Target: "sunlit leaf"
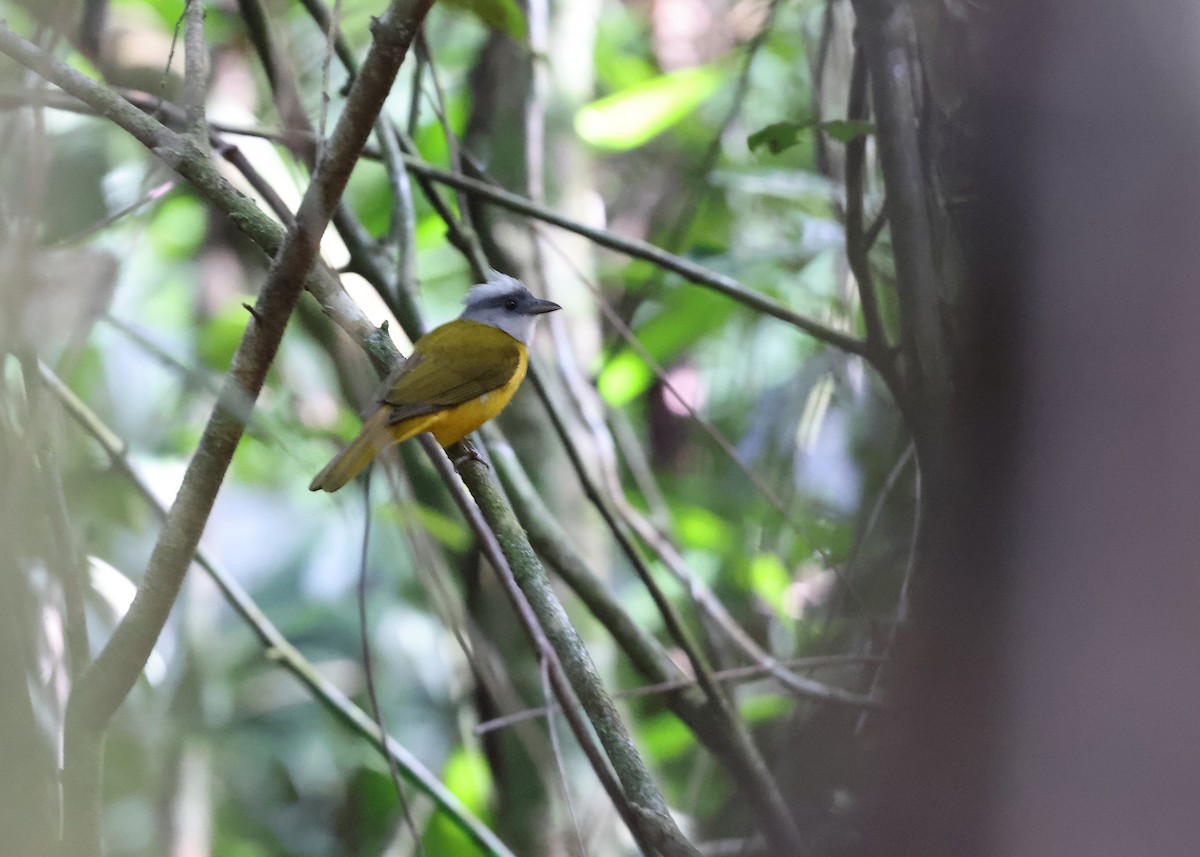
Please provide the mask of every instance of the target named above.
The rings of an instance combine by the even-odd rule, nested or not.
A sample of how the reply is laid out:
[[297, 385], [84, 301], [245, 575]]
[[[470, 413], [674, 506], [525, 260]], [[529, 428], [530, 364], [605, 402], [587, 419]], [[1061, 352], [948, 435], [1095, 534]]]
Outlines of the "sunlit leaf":
[[243, 303], [252, 303], [253, 297], [231, 299], [217, 312], [199, 332], [197, 342], [198, 353], [204, 364], [216, 371], [224, 372], [229, 366], [251, 317]]
[[[642, 347], [660, 364], [667, 366], [682, 352], [722, 326], [737, 306], [731, 301], [714, 292], [689, 286], [682, 286], [670, 290], [663, 299], [661, 309], [650, 319], [636, 327], [635, 333]], [[601, 393], [610, 404], [618, 406], [633, 400], [644, 393], [654, 381], [653, 370], [632, 346], [627, 346], [610, 359], [597, 380]]]
[[443, 781], [447, 788], [473, 812], [480, 813], [485, 810], [491, 791], [492, 783], [486, 760], [481, 752], [463, 747], [458, 747], [447, 761], [443, 771]]
[[748, 580], [751, 590], [778, 613], [783, 613], [784, 596], [790, 581], [790, 575], [777, 555], [766, 553], [760, 553], [751, 558], [747, 572]]
[[158, 253], [167, 258], [179, 259], [191, 257], [204, 240], [207, 230], [207, 214], [203, 203], [194, 197], [186, 194], [178, 194], [167, 198], [157, 209], [148, 229], [150, 241]]
[[647, 719], [639, 730], [642, 743], [650, 755], [660, 762], [677, 758], [695, 747], [696, 741], [694, 734], [673, 714], [663, 713]]
[[713, 291], [689, 285], [682, 285], [668, 291], [662, 302], [662, 310], [652, 318], [637, 326], [636, 333], [639, 340], [654, 358], [665, 365], [685, 349], [700, 342], [707, 336], [720, 329], [737, 306], [733, 301]]
[[667, 130], [690, 114], [716, 92], [726, 75], [720, 66], [710, 65], [681, 70], [657, 77], [599, 99], [581, 108], [575, 116], [575, 130], [582, 139], [597, 147], [620, 151], [636, 148]]
[[451, 518], [430, 507], [418, 505], [398, 509], [398, 518], [408, 514], [416, 514], [422, 529], [451, 551], [462, 552], [468, 549], [474, 537], [470, 529], [458, 519]]
[[650, 366], [638, 355], [632, 351], [624, 351], [610, 360], [601, 373], [597, 381], [597, 385], [601, 395], [610, 405], [619, 406], [626, 404], [641, 395], [651, 384], [654, 376]]
[[738, 707], [740, 715], [750, 723], [759, 723], [778, 719], [785, 716], [796, 707], [793, 699], [777, 695], [764, 695], [744, 698], [740, 703]]
[[691, 547], [719, 551], [727, 547], [731, 540], [728, 523], [704, 507], [691, 506], [676, 511], [677, 532], [684, 544]]
[[[488, 772], [487, 761], [479, 751], [459, 746], [449, 757], [442, 772], [442, 779], [447, 788], [471, 811], [486, 822], [488, 817], [487, 809], [492, 789], [492, 781]], [[425, 843], [427, 854], [440, 854], [470, 855], [482, 853], [478, 845], [444, 815], [439, 813], [431, 819]]]
[[382, 235], [387, 230], [393, 209], [393, 199], [386, 170], [382, 164], [376, 161], [361, 159], [356, 165], [351, 175], [345, 194], [365, 228], [373, 235]]

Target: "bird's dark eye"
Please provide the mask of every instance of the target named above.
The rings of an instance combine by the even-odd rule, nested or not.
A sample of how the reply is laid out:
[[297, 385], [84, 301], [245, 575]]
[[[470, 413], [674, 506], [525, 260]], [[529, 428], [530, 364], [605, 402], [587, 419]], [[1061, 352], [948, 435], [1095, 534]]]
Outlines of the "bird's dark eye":
[[514, 299], [509, 299], [511, 300], [506, 301], [504, 305], [507, 310], [516, 310], [518, 306], [518, 302]]

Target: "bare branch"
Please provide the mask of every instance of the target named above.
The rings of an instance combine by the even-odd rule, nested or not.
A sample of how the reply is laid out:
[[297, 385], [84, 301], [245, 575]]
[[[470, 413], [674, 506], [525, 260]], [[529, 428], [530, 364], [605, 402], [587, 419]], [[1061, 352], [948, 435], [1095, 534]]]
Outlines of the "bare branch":
[[208, 50], [204, 35], [204, 15], [203, 0], [186, 0], [185, 15], [186, 20], [185, 43], [185, 70], [183, 90], [183, 99], [187, 117], [187, 131], [190, 142], [205, 152], [209, 146], [209, 132], [206, 115], [207, 84], [209, 75]]

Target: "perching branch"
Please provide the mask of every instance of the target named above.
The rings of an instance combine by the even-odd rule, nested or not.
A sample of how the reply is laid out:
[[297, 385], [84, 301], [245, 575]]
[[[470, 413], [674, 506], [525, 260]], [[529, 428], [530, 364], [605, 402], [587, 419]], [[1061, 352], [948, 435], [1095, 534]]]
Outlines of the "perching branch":
[[[671, 829], [664, 820], [664, 815], [660, 809], [661, 797], [655, 800], [656, 787], [649, 778], [626, 736], [622, 737], [623, 725], [619, 723], [619, 718], [606, 722], [602, 735], [607, 735], [607, 749], [611, 754], [619, 757], [623, 765], [631, 760], [635, 762], [631, 768], [627, 765], [623, 770], [623, 774], [630, 784], [626, 787], [637, 806], [640, 817], [654, 819], [653, 831], [658, 831], [657, 835], [665, 832], [670, 833]], [[214, 201], [221, 200], [218, 204], [233, 215], [236, 223], [249, 232], [257, 232], [264, 242], [264, 246], [269, 245], [277, 231], [277, 226], [267, 218], [259, 221], [260, 213], [252, 206], [248, 206], [249, 211], [244, 208], [245, 200], [239, 200], [225, 193], [226, 189], [212, 174], [209, 164], [200, 164], [192, 162], [185, 157], [180, 157], [175, 165], [186, 178], [198, 181], [199, 190]], [[310, 286], [329, 307], [330, 290], [326, 281], [317, 276], [310, 279]], [[374, 346], [378, 364], [388, 361], [388, 354], [383, 346]], [[150, 128], [150, 137], [163, 132], [169, 133], [154, 122], [150, 122], [141, 129]], [[346, 328], [343, 314], [337, 311], [342, 307], [333, 306], [329, 312]], [[89, 92], [88, 85], [72, 82], [77, 85], [77, 91], [83, 93], [79, 97], [90, 95], [95, 96], [95, 91]], [[365, 342], [368, 348], [372, 347], [374, 331], [369, 334], [360, 336], [360, 341]], [[602, 689], [596, 684], [588, 689], [588, 693], [599, 693], [602, 700]], [[543, 597], [541, 602], [553, 612], [554, 601], [547, 601]], [[535, 589], [539, 587], [544, 588], [543, 596], [549, 591], [535, 578], [533, 584]], [[116, 98], [117, 110], [128, 106]], [[581, 652], [585, 659], [587, 654], [579, 648], [575, 655], [576, 659]], [[105, 92], [101, 86], [91, 84], [95, 89]], [[679, 839], [684, 843], [677, 846], [685, 850], [685, 840]], [[611, 701], [607, 707], [611, 713]], [[269, 225], [264, 228], [263, 221]]]
[[[644, 763], [601, 680], [591, 657], [554, 593], [546, 571], [530, 545], [528, 537], [487, 466], [470, 458], [458, 471], [488, 526], [478, 531], [498, 570], [508, 568], [523, 597], [523, 601], [536, 618], [536, 623], [524, 622], [527, 630], [546, 641], [537, 645], [549, 647], [556, 659], [550, 662], [552, 683], [569, 681], [569, 687], [555, 686], [560, 702], [576, 696], [618, 777], [624, 800], [614, 801], [636, 839], [649, 842], [666, 857], [697, 857], [698, 853], [679, 830], [658, 787]], [[437, 462], [446, 457], [428, 435], [421, 439]], [[563, 712], [571, 716], [571, 706], [566, 705]], [[497, 547], [503, 556], [495, 555]]]

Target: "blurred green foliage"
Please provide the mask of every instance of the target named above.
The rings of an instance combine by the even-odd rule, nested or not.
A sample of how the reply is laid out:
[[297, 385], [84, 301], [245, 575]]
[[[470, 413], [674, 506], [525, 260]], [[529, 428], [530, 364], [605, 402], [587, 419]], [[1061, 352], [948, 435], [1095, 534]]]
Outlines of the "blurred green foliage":
[[[570, 307], [581, 338], [600, 342], [587, 368], [604, 401], [627, 417], [658, 488], [624, 469], [626, 495], [679, 545], [689, 567], [776, 658], [866, 649], [870, 623], [887, 619], [905, 557], [909, 483], [903, 481], [852, 572], [883, 593], [869, 611], [856, 596], [797, 608], [809, 579], [845, 565], [886, 474], [906, 443], [890, 404], [860, 365], [788, 326], [638, 261], [606, 253], [596, 261], [600, 295], [633, 331], [639, 350], [603, 323], [583, 295], [551, 293]], [[822, 3], [779, 3], [739, 104], [731, 105], [748, 43], [722, 29], [692, 66], [666, 69], [660, 57], [669, 34], [655, 29], [641, 5], [600, 3], [592, 66], [594, 99], [551, 104], [550, 145], [585, 152], [589, 185], [611, 228], [669, 246], [796, 310], [853, 331], [859, 323], [842, 251], [840, 183], [817, 163], [816, 133], [842, 142], [873, 130], [862, 123], [791, 121], [815, 113], [811, 68]], [[206, 579], [194, 572], [159, 648], [167, 673], [138, 687], [121, 712], [108, 745], [106, 827], [111, 857], [158, 855], [184, 835], [206, 836], [211, 853], [239, 856], [409, 853], [392, 781], [379, 757], [275, 665]], [[39, 346], [39, 352], [128, 444], [130, 459], [162, 499], [170, 501], [250, 316], [241, 304], [256, 292], [267, 264], [191, 192], [176, 188], [79, 240], [118, 259], [115, 295], [81, 338]], [[365, 500], [355, 488], [331, 498], [305, 490], [311, 475], [357, 427], [357, 408], [373, 380], [358, 354], [333, 369], [328, 327], [295, 318], [202, 542], [325, 676], [366, 706], [355, 608]], [[428, 472], [414, 466], [400, 480], [401, 503], [383, 502], [382, 473], [377, 474], [367, 566], [377, 689], [388, 728], [476, 812], [491, 822], [499, 783], [488, 744], [470, 731], [480, 717], [474, 676], [457, 637], [467, 605], [481, 599], [494, 616], [510, 608], [477, 577], [472, 536]], [[102, 121], [47, 110], [41, 154], [27, 116], [9, 111], [11, 153], [0, 165], [6, 187], [27, 190], [28, 163], [45, 169], [38, 241], [49, 244], [75, 234], [179, 178]], [[427, 30], [445, 100], [435, 116], [433, 85], [424, 77], [413, 138], [424, 159], [451, 163], [442, 120], [460, 136], [493, 87], [518, 84], [471, 77], [481, 49], [502, 32], [522, 43], [527, 31], [517, 3], [460, 2], [435, 9]], [[57, 426], [73, 519], [85, 548], [136, 582], [157, 534], [157, 522], [73, 426]], [[664, 778], [667, 793], [714, 836], [747, 833], [735, 786], [723, 774], [694, 779], [706, 756], [687, 727], [652, 697], [627, 706], [639, 741]], [[238, 126], [280, 127], [261, 69], [236, 12], [209, 4], [215, 65], [210, 115]], [[664, 640], [662, 622], [645, 591], [574, 488], [572, 475], [550, 453], [525, 461], [557, 501], [553, 508], [637, 621]], [[467, 267], [430, 204], [416, 192], [417, 260], [423, 306], [433, 322], [451, 318], [468, 283]], [[297, 4], [266, 2], [281, 54], [314, 121], [321, 109], [322, 37]], [[181, 4], [176, 0], [112, 0], [111, 19], [138, 39], [161, 79]], [[803, 725], [808, 710], [767, 680], [738, 693], [741, 711], [767, 749]], [[395, 211], [384, 167], [366, 160], [355, 170], [345, 199], [372, 236], [386, 235]], [[239, 136], [230, 138], [293, 204], [305, 179], [280, 144]], [[429, 856], [476, 853], [457, 830], [408, 788]], [[689, 402], [736, 450], [736, 462], [676, 405], [640, 349], [688, 389]], [[576, 603], [569, 603], [614, 684], [640, 683]], [[361, 57], [377, 3], [349, 0], [338, 5], [349, 44]], [[587, 814], [605, 805], [592, 776], [568, 748], [569, 789]], [[650, 565], [695, 630], [705, 629], [684, 589], [654, 560]], [[414, 62], [407, 63], [388, 109], [396, 122], [408, 123]], [[594, 836], [595, 855], [620, 853], [619, 836]], [[890, 306], [885, 236], [878, 249], [885, 306]], [[514, 692], [521, 707], [544, 704], [536, 685]], [[92, 648], [102, 644], [112, 624], [93, 615]], [[835, 677], [861, 691], [866, 673], [860, 668]], [[523, 647], [495, 641], [498, 657], [525, 657]], [[718, 637], [717, 666], [741, 662]], [[325, 246], [331, 265], [345, 264], [345, 253], [332, 240]], [[556, 768], [546, 764], [547, 792], [559, 793]], [[826, 782], [810, 790], [827, 798], [844, 783]], [[201, 834], [192, 831], [195, 812], [208, 821]], [[333, 90], [345, 79], [334, 61]]]

